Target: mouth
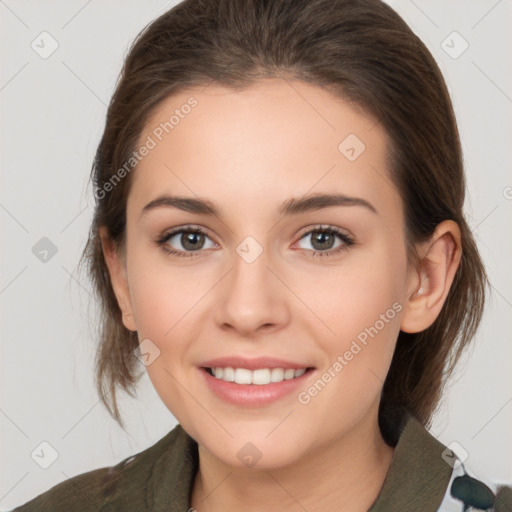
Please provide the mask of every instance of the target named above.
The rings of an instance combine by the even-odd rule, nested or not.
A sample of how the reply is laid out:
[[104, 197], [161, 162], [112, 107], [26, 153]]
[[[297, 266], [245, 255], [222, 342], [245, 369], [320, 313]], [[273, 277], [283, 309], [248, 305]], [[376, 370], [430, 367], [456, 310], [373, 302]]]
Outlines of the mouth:
[[273, 404], [292, 397], [308, 387], [310, 379], [317, 373], [314, 367], [304, 367], [293, 363], [294, 368], [274, 367], [258, 367], [254, 364], [252, 369], [236, 366], [199, 366], [198, 370], [207, 388], [215, 397], [235, 406], [249, 408], [269, 406]]
[[235, 383], [241, 385], [255, 385], [262, 386], [299, 378], [307, 372], [313, 370], [313, 367], [297, 368], [260, 368], [252, 370], [245, 368], [236, 368], [229, 366], [227, 367], [202, 367], [210, 376], [228, 383]]

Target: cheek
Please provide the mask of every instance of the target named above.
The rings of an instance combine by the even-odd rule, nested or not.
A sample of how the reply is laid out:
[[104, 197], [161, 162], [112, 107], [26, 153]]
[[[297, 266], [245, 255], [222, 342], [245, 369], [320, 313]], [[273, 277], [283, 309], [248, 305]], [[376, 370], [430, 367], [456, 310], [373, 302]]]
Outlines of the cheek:
[[[361, 419], [375, 401], [379, 400], [383, 384], [390, 366], [399, 330], [402, 305], [393, 292], [388, 277], [384, 274], [367, 273], [366, 277], [354, 275], [332, 282], [326, 292], [317, 296], [318, 313], [331, 330], [324, 329], [325, 334], [318, 336], [318, 326], [315, 341], [325, 356], [315, 382], [308, 388], [301, 390], [302, 394], [298, 397], [300, 404], [305, 404], [304, 411], [311, 417], [321, 418], [330, 426], [322, 427], [334, 431], [340, 428], [349, 429]], [[319, 323], [315, 318], [315, 326]]]
[[333, 297], [336, 306], [335, 310], [329, 303], [329, 313], [325, 315], [326, 322], [335, 334], [323, 336], [322, 348], [329, 356], [329, 364], [338, 361], [343, 365], [343, 373], [355, 389], [360, 389], [362, 384], [372, 372], [376, 378], [373, 383], [378, 385], [378, 380], [384, 380], [390, 364], [399, 330], [402, 306], [396, 295], [390, 293], [389, 288], [378, 282], [372, 281], [370, 290], [365, 291], [360, 280], [358, 286], [349, 293]]
[[185, 272], [153, 265], [150, 269], [147, 263], [138, 274], [132, 274], [130, 290], [139, 339], [142, 344], [147, 339], [151, 340], [150, 347], [157, 356], [146, 366], [147, 373], [155, 390], [169, 410], [174, 416], [181, 419], [183, 411], [191, 407], [187, 397], [183, 390], [182, 385], [187, 382], [189, 363], [187, 356], [191, 340], [199, 338], [200, 322], [194, 322], [195, 307], [207, 291], [207, 287], [203, 290], [196, 280], [192, 287]]
[[[335, 272], [326, 273], [323, 286], [319, 287], [320, 279], [314, 287], [311, 281], [309, 286], [312, 308], [323, 322], [314, 322], [317, 327], [323, 325], [321, 338], [316, 337], [328, 357], [326, 364], [329, 368], [341, 355], [344, 375], [344, 384], [355, 387], [364, 386], [365, 379], [373, 373], [374, 384], [381, 385], [388, 371], [399, 331], [403, 308], [403, 288], [406, 277], [407, 262], [404, 248], [383, 244], [379, 250], [361, 251], [342, 268]], [[310, 290], [316, 290], [312, 296]]]
[[150, 250], [134, 249], [129, 265], [130, 296], [138, 331], [140, 337], [155, 339], [155, 343], [172, 336], [173, 332], [180, 328], [180, 322], [193, 312], [193, 308], [198, 303], [208, 290], [208, 283], [198, 280], [192, 266], [184, 267], [171, 263], [159, 249], [154, 248]]
[[320, 272], [315, 272], [315, 276], [308, 278], [303, 289], [312, 310], [317, 312], [324, 324], [326, 333], [331, 332], [331, 338], [340, 338], [345, 339], [355, 337], [367, 328], [375, 324], [382, 329], [381, 318], [383, 314], [385, 326], [399, 324], [402, 305], [404, 284], [406, 280], [406, 259], [403, 252], [390, 247], [378, 250], [371, 248], [359, 251], [337, 269], [324, 269]]

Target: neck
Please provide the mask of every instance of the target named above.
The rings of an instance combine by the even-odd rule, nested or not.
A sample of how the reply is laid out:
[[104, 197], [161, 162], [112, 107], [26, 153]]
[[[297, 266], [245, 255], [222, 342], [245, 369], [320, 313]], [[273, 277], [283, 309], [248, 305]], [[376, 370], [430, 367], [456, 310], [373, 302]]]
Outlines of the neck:
[[190, 505], [199, 512], [216, 512], [232, 510], [280, 512], [284, 510], [293, 511], [324, 512], [334, 510], [341, 512], [366, 512], [377, 498], [391, 463], [394, 449], [385, 443], [380, 433], [376, 414], [372, 414], [342, 436], [285, 467], [270, 470], [253, 468], [249, 469], [227, 466], [199, 445], [199, 468], [195, 478]]

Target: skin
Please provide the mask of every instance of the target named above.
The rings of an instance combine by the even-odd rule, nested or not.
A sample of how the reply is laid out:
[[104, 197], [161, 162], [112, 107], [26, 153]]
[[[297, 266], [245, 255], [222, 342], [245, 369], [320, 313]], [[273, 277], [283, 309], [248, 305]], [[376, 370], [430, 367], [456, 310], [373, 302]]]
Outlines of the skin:
[[[265, 79], [239, 92], [213, 84], [204, 89], [194, 88], [165, 99], [148, 122], [141, 141], [193, 95], [199, 103], [137, 166], [127, 204], [126, 258], [114, 251], [105, 228], [100, 231], [107, 262], [126, 328], [138, 332], [139, 340], [151, 339], [161, 353], [146, 369], [158, 394], [183, 427], [199, 444], [200, 467], [194, 482], [191, 505], [200, 512], [227, 510], [366, 511], [377, 498], [393, 457], [393, 450], [382, 438], [376, 421], [380, 396], [400, 329], [415, 333], [428, 327], [439, 314], [460, 260], [460, 232], [453, 221], [441, 222], [430, 241], [416, 247], [423, 259], [418, 267], [409, 266], [405, 244], [403, 203], [397, 189], [393, 185], [384, 159], [388, 137], [380, 125], [358, 108], [314, 85], [277, 79]], [[356, 336], [374, 323], [396, 303], [401, 309], [308, 404], [300, 404], [295, 392], [266, 407], [246, 408], [222, 401], [204, 383], [197, 366], [208, 359], [235, 354], [250, 357], [264, 355], [304, 362], [316, 368], [300, 391], [307, 390], [351, 345]], [[366, 200], [377, 212], [360, 205], [336, 206], [279, 218], [277, 210], [284, 201], [311, 193], [337, 193]], [[172, 229], [191, 225], [208, 232], [200, 251], [190, 258], [169, 255], [153, 241]], [[222, 211], [220, 217], [193, 213], [166, 206], [140, 214], [145, 205], [163, 193], [208, 199]], [[320, 224], [348, 232], [357, 243], [336, 254], [313, 258], [312, 253], [335, 249], [344, 243], [336, 237], [331, 246], [325, 248], [306, 232]], [[356, 134], [366, 148], [355, 161], [349, 161], [337, 147], [350, 134]], [[235, 250], [248, 235], [254, 238], [264, 251], [249, 265]], [[263, 454], [255, 466], [246, 468], [236, 454], [249, 441]], [[187, 253], [179, 234], [166, 242], [166, 246]]]

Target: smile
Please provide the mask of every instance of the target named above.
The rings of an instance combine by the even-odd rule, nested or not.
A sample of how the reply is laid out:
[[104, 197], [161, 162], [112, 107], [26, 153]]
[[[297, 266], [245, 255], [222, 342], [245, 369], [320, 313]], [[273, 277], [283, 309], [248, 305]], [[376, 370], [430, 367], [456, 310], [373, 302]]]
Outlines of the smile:
[[286, 398], [295, 397], [298, 392], [307, 388], [310, 377], [317, 373], [315, 368], [311, 367], [304, 368], [261, 368], [249, 369], [241, 367], [225, 366], [215, 366], [211, 367], [199, 367], [200, 374], [208, 389], [217, 398], [223, 401], [237, 406], [253, 408], [270, 405]]
[[248, 385], [252, 384], [257, 385], [267, 385], [271, 383], [278, 383], [286, 380], [290, 380], [301, 376], [306, 372], [306, 368], [295, 369], [273, 368], [264, 368], [252, 370], [244, 368], [220, 367], [214, 368], [206, 368], [206, 371], [216, 378], [228, 382], [234, 382], [237, 384]]

